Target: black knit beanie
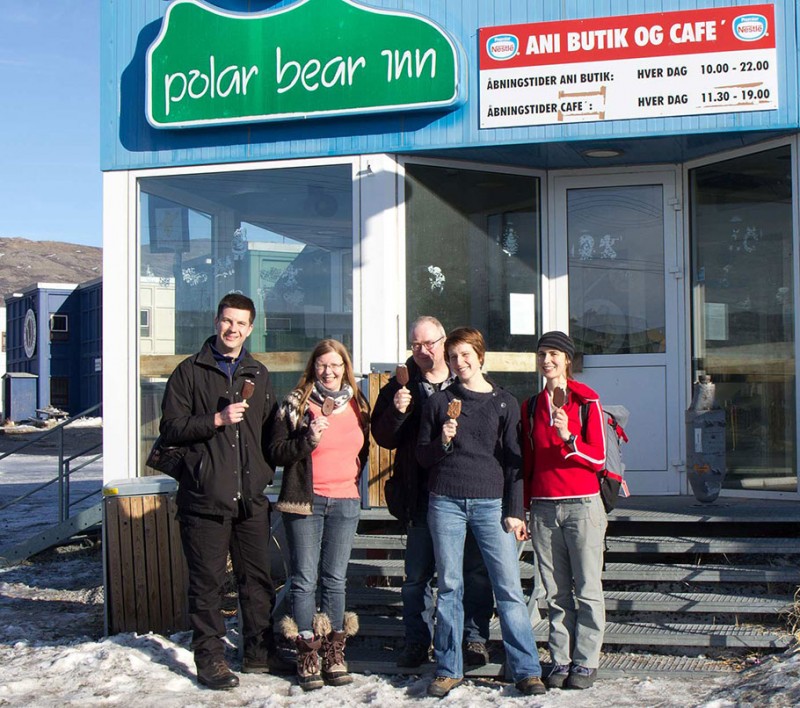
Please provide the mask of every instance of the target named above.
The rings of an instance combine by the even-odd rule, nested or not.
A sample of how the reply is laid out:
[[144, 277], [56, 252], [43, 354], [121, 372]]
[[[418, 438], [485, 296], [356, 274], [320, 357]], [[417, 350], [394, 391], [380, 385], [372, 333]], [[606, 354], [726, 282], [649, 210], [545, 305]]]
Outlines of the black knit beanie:
[[566, 334], [560, 331], [551, 331], [543, 334], [540, 338], [537, 345], [537, 351], [543, 348], [555, 349], [564, 352], [569, 356], [570, 360], [574, 359], [575, 355], [575, 345], [573, 340]]

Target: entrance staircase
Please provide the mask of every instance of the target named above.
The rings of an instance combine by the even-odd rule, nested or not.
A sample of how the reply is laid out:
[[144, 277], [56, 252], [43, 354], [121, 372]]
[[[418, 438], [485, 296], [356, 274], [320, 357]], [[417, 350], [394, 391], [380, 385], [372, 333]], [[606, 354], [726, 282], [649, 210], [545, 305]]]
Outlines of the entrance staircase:
[[[607, 615], [604, 650], [599, 669], [599, 677], [717, 674], [731, 673], [765, 654], [781, 652], [793, 644], [791, 615], [800, 578], [800, 508], [796, 501], [721, 500], [704, 506], [687, 497], [653, 497], [627, 501], [610, 515], [604, 581]], [[400, 596], [405, 542], [392, 518], [383, 509], [364, 511], [349, 568], [348, 607], [360, 613], [361, 633], [348, 644], [348, 660], [353, 671], [392, 674], [433, 672], [433, 662], [418, 669], [398, 669], [394, 663], [403, 644], [402, 605]], [[529, 542], [522, 548], [520, 561], [522, 578], [543, 663], [547, 661], [545, 611]], [[498, 619], [491, 625], [490, 664], [467, 672], [467, 676], [504, 676], [503, 655]]]

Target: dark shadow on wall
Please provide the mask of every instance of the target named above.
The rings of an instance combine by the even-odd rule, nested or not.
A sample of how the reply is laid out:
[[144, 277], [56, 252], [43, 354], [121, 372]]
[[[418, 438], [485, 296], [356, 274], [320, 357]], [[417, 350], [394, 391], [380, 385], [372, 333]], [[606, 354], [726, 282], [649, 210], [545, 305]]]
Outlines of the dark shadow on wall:
[[[282, 142], [344, 138], [361, 135], [397, 134], [418, 131], [448, 115], [450, 110], [420, 111], [354, 116], [344, 116], [312, 119], [312, 124], [305, 120], [265, 122], [204, 128], [154, 129], [146, 119], [146, 57], [148, 48], [155, 40], [162, 27], [162, 20], [157, 20], [143, 27], [139, 34], [133, 58], [121, 75], [119, 97], [119, 139], [122, 147], [131, 152], [146, 152], [186, 150], [201, 148], [268, 144]], [[245, 2], [234, 0], [219, 0], [213, 4], [223, 9], [241, 12], [254, 12], [267, 10], [280, 4], [273, 2]], [[257, 154], [252, 158], [262, 158], [266, 156]]]

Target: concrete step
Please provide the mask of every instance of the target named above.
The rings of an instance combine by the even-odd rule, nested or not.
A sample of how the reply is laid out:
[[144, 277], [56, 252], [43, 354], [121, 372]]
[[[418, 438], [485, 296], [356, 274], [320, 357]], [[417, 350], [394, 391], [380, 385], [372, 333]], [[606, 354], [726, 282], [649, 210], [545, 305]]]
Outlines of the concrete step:
[[[758, 648], [787, 649], [793, 642], [792, 636], [774, 629], [750, 624], [745, 626], [718, 624], [666, 622], [645, 622], [637, 620], [630, 623], [607, 622], [604, 643], [611, 645], [702, 647], [725, 648]], [[359, 635], [364, 637], [403, 638], [404, 628], [401, 618], [361, 615]], [[547, 642], [548, 628], [546, 620], [534, 621], [534, 630], [537, 642]], [[501, 640], [499, 621], [495, 619], [490, 626], [490, 639], [497, 641]]]
[[[626, 677], [646, 678], [650, 677], [695, 678], [699, 676], [715, 676], [730, 675], [740, 668], [735, 662], [696, 657], [655, 656], [626, 653], [601, 655], [598, 671], [598, 679], [610, 679]], [[348, 644], [347, 660], [351, 670], [358, 673], [369, 672], [383, 674], [425, 675], [434, 673], [437, 665], [431, 661], [417, 668], [400, 668], [396, 666], [398, 651], [380, 649], [367, 645]], [[504, 676], [504, 669], [502, 651], [492, 651], [490, 664], [480, 667], [466, 668], [465, 675], [470, 678], [489, 677], [497, 678]]]
[[[773, 615], [788, 611], [793, 606], [793, 597], [789, 595], [749, 595], [738, 593], [644, 592], [634, 592], [608, 590], [604, 592], [607, 612], [704, 613], [750, 615], [768, 614]], [[379, 613], [389, 608], [402, 608], [402, 600], [399, 587], [359, 587], [347, 589], [347, 604], [362, 611]], [[537, 604], [542, 609], [547, 608], [543, 598]]]
[[[674, 564], [618, 563], [608, 562], [603, 575], [604, 581], [676, 582], [715, 583], [723, 582], [740, 583], [752, 583], [783, 582], [800, 584], [800, 566], [735, 565], [717, 564]], [[369, 576], [404, 577], [404, 561], [400, 559], [351, 559], [347, 574], [352, 578]], [[534, 574], [532, 562], [523, 560], [519, 562], [522, 580], [530, 580]]]
[[[694, 498], [685, 496], [637, 496], [620, 499], [619, 506], [608, 516], [611, 529], [630, 523], [660, 524], [665, 523], [686, 525], [728, 523], [757, 528], [763, 524], [788, 523], [800, 523], [800, 508], [794, 500], [756, 499], [748, 497], [721, 497], [711, 504], [697, 502]], [[397, 525], [396, 521], [383, 506], [360, 511], [362, 521]]]
[[[690, 554], [703, 553], [724, 554], [793, 555], [800, 554], [800, 545], [795, 538], [782, 538], [746, 537], [736, 538], [714, 537], [636, 536], [608, 536], [607, 541], [607, 554], [634, 554], [649, 553]], [[406, 547], [406, 536], [375, 534], [358, 534], [355, 539], [354, 549], [394, 550], [404, 551]], [[532, 551], [531, 545], [529, 541], [525, 545], [525, 551]]]

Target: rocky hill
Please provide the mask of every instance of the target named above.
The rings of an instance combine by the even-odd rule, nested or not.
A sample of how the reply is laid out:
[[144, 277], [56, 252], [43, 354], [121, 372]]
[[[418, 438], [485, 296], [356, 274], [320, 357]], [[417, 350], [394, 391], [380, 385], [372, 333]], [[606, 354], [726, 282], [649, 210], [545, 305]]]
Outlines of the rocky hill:
[[34, 241], [22, 238], [0, 238], [0, 305], [8, 294], [19, 292], [36, 283], [71, 283], [78, 284], [100, 277], [102, 273], [102, 248], [62, 242], [46, 241]]

